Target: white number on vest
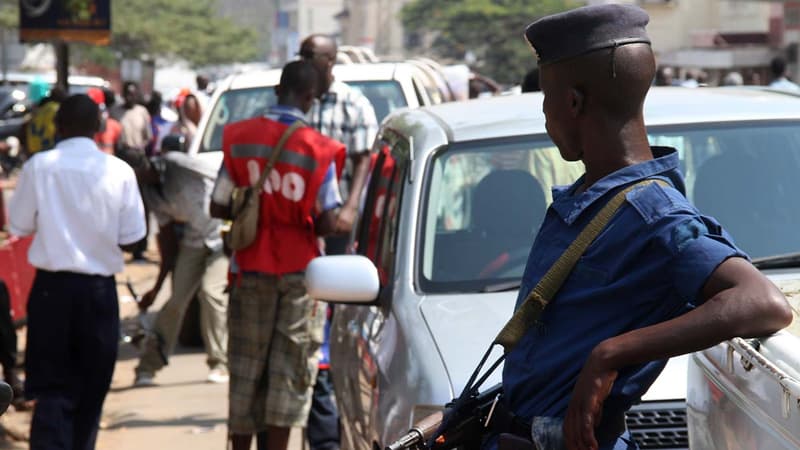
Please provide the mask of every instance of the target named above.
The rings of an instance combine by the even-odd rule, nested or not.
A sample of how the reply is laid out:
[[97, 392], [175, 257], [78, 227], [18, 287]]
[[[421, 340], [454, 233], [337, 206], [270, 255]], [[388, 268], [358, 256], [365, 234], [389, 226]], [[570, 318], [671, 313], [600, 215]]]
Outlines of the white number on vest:
[[[299, 202], [305, 197], [306, 184], [304, 178], [297, 173], [291, 172], [282, 175], [274, 168], [264, 182], [263, 191], [268, 194], [279, 193], [291, 202]], [[250, 160], [247, 165], [248, 173], [251, 184], [256, 183], [260, 175], [258, 162]]]

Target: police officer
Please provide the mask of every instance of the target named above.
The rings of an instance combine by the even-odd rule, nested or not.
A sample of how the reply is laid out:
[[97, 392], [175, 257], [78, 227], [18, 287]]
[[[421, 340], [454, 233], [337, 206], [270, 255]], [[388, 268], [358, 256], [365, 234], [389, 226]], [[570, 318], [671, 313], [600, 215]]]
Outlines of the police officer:
[[[229, 308], [229, 359], [230, 377], [229, 424], [234, 450], [249, 449], [253, 433], [258, 436], [258, 448], [286, 449], [291, 427], [304, 427], [308, 417], [326, 314], [326, 307], [306, 295], [303, 273], [310, 260], [319, 255], [318, 237], [337, 231], [346, 234], [350, 229], [337, 229], [338, 216], [343, 209], [337, 179], [345, 158], [345, 145], [324, 136], [309, 126], [302, 126], [289, 137], [273, 169], [265, 181], [261, 199], [261, 213], [256, 240], [249, 247], [236, 251], [232, 264], [235, 270]], [[223, 135], [224, 164], [212, 197], [212, 215], [227, 217], [232, 184], [246, 186], [258, 181], [273, 148], [292, 123], [302, 122], [315, 97], [318, 75], [311, 62], [296, 61], [285, 65], [277, 91], [278, 105], [271, 107], [266, 117], [259, 117], [227, 125]]]
[[581, 257], [534, 326], [527, 329], [507, 356], [502, 377], [506, 402], [525, 434], [542, 444], [550, 437], [562, 438], [567, 449], [636, 449], [625, 427], [624, 413], [637, 401], [663, 369], [666, 358], [699, 350], [736, 336], [761, 336], [788, 325], [792, 314], [782, 293], [753, 267], [715, 220], [700, 213], [685, 198], [676, 149], [649, 147], [643, 116], [643, 102], [655, 74], [655, 61], [645, 29], [649, 17], [639, 7], [609, 4], [580, 8], [538, 20], [527, 28], [525, 36], [538, 55], [547, 131], [566, 161], [582, 160], [587, 172], [571, 186], [554, 190], [554, 198], [530, 254], [518, 300], [518, 309], [546, 272], [599, 211], [622, 189], [651, 178], [665, 182], [639, 185], [625, 195], [623, 203], [604, 230]]

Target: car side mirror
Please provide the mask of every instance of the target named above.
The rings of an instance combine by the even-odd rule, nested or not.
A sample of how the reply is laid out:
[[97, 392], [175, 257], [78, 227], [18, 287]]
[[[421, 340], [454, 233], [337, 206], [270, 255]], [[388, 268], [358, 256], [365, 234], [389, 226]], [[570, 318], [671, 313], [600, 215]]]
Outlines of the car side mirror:
[[186, 152], [185, 136], [181, 135], [167, 135], [162, 139], [161, 144], [161, 148], [162, 152], [174, 151], [177, 152]]
[[306, 285], [309, 296], [318, 300], [335, 303], [362, 304], [371, 304], [377, 299], [380, 287], [378, 272], [374, 264], [368, 258], [358, 255], [336, 255], [334, 256], [324, 256], [313, 259], [306, 269], [305, 274]]

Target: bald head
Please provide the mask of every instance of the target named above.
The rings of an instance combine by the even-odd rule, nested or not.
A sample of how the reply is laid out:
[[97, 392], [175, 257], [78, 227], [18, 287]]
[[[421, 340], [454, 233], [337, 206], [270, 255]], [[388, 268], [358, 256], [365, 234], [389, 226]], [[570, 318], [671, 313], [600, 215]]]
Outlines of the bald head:
[[323, 95], [328, 91], [333, 80], [333, 75], [332, 70], [336, 60], [338, 48], [336, 42], [332, 37], [320, 34], [313, 34], [305, 39], [301, 44], [299, 53], [302, 59], [311, 62], [317, 70], [319, 74], [318, 95]]

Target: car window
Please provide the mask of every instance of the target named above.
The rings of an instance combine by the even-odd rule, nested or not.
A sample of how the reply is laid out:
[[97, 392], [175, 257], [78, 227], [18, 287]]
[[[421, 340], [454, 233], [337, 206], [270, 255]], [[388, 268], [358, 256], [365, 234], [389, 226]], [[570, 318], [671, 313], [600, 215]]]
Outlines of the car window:
[[368, 98], [374, 108], [377, 120], [380, 123], [389, 114], [393, 111], [408, 105], [403, 93], [401, 86], [397, 81], [387, 81], [348, 81], [347, 84], [360, 92]]
[[404, 139], [398, 139], [393, 143], [380, 138], [376, 143], [379, 150], [373, 154], [370, 178], [362, 215], [361, 227], [358, 234], [359, 253], [368, 257], [377, 267], [381, 284], [386, 285], [392, 277], [394, 265], [400, 202], [406, 176], [408, 145]]
[[582, 164], [565, 162], [556, 147], [546, 137], [530, 138], [524, 139], [496, 139], [452, 146], [436, 155], [428, 175], [429, 179], [424, 209], [420, 284], [426, 292], [442, 292], [481, 291], [491, 286], [521, 278], [533, 239], [543, 219], [547, 207], [552, 201], [551, 187], [573, 183], [584, 171]]
[[228, 90], [220, 96], [211, 113], [202, 137], [199, 152], [222, 151], [222, 135], [225, 124], [248, 119], [266, 113], [269, 107], [277, 102], [273, 86], [256, 88]]
[[800, 124], [793, 122], [743, 123], [693, 126], [649, 128], [650, 145], [665, 145], [675, 147], [680, 155], [680, 166], [685, 178], [687, 196], [702, 213], [716, 218], [731, 235], [737, 245], [753, 258], [800, 252], [800, 235], [797, 231], [800, 220], [800, 203], [798, 199], [800, 188]]

